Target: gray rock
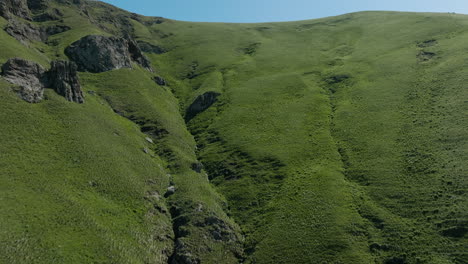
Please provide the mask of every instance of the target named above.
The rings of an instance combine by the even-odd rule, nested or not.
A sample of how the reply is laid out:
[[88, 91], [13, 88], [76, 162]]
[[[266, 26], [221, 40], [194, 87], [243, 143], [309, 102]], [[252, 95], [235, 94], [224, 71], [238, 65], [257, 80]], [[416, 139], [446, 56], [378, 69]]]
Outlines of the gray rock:
[[56, 25], [45, 27], [39, 27], [27, 22], [23, 22], [14, 18], [11, 18], [5, 30], [7, 33], [25, 45], [32, 41], [38, 41], [45, 42], [49, 36], [61, 33], [70, 30], [70, 27], [62, 25]]
[[198, 173], [202, 173], [201, 172], [203, 168], [203, 164], [200, 162], [196, 162], [191, 164], [191, 169], [196, 172]]
[[138, 44], [142, 51], [145, 52], [149, 53], [162, 54], [167, 52], [165, 49], [159, 46], [151, 44], [147, 42], [142, 41], [138, 41]]
[[204, 207], [203, 206], [201, 203], [200, 204], [199, 203], [195, 209], [196, 212], [202, 212]]
[[95, 73], [103, 72], [123, 68], [132, 68], [132, 61], [133, 61], [152, 71], [149, 61], [144, 56], [134, 41], [116, 37], [111, 37], [96, 35], [89, 35], [75, 42], [65, 49], [65, 53], [69, 58], [77, 63], [79, 71], [87, 71]]
[[47, 38], [50, 36], [65, 32], [71, 29], [71, 28], [65, 25], [53, 25], [55, 26], [50, 26], [45, 28], [43, 31], [45, 31], [46, 37]]
[[39, 14], [33, 17], [33, 20], [36, 22], [40, 22], [53, 21], [61, 19], [63, 17], [63, 13], [60, 10], [56, 9], [51, 9], [46, 12]]
[[96, 73], [103, 72], [115, 69], [126, 68], [131, 68], [131, 62], [130, 57], [128, 54], [128, 48], [124, 40], [116, 37], [108, 37], [95, 35], [91, 35], [83, 38], [74, 43], [65, 50], [66, 55], [78, 65], [78, 70], [83, 71], [87, 71]]
[[153, 79], [156, 83], [157, 84], [161, 86], [166, 86], [167, 84], [167, 82], [163, 78], [159, 76], [155, 76], [154, 78], [153, 76]]
[[171, 186], [169, 187], [168, 187], [166, 192], [164, 196], [166, 198], [172, 195], [176, 192], [176, 190], [175, 186]]
[[154, 191], [149, 191], [146, 196], [145, 198], [148, 199], [153, 199], [157, 201], [159, 201], [161, 198], [160, 194], [158, 193], [160, 192]]
[[39, 103], [43, 98], [44, 88], [48, 87], [53, 89], [59, 94], [63, 96], [69, 101], [80, 103], [84, 103], [83, 95], [79, 81], [75, 64], [67, 61], [52, 61], [51, 68], [47, 73], [39, 64], [19, 58], [14, 58], [7, 61], [2, 67], [2, 74], [6, 80], [13, 84], [18, 85], [19, 87], [18, 93], [21, 98], [30, 103]]
[[186, 112], [185, 118], [187, 122], [188, 121], [190, 120], [198, 114], [206, 110], [207, 109], [217, 101], [217, 97], [221, 94], [219, 93], [210, 91], [203, 94], [197, 97], [194, 101], [189, 107]]
[[132, 39], [127, 39], [128, 46], [128, 50], [131, 56], [132, 60], [140, 65], [144, 68], [151, 72], [153, 72], [153, 70], [151, 66], [151, 62], [143, 54], [137, 43]]
[[197, 222], [196, 224], [197, 226], [208, 227], [212, 236], [213, 240], [221, 240], [231, 242], [236, 242], [241, 240], [239, 236], [236, 233], [234, 229], [230, 224], [218, 217], [213, 215], [206, 217], [203, 222]]
[[30, 10], [35, 11], [39, 11], [45, 9], [47, 6], [47, 0], [27, 0], [27, 5]]
[[47, 75], [48, 86], [52, 88], [59, 94], [65, 97], [69, 101], [79, 103], [83, 103], [84, 99], [77, 73], [77, 67], [75, 63], [67, 61], [52, 61], [51, 68]]
[[174, 252], [170, 259], [171, 260], [167, 263], [174, 264], [200, 264], [201, 260], [190, 252], [190, 247], [184, 243], [182, 239], [177, 239], [176, 241], [175, 248]]
[[147, 137], [146, 136], [145, 140], [150, 143], [153, 144], [154, 142], [151, 138]]
[[26, 45], [31, 41], [44, 41], [48, 38], [46, 32], [40, 28], [29, 23], [19, 21], [19, 20], [13, 18], [9, 20], [9, 23], [5, 29], [6, 32], [13, 37], [22, 43]]
[[0, 3], [0, 16], [1, 16], [8, 20], [14, 16], [17, 16], [27, 20], [31, 20], [30, 9], [29, 11], [28, 5], [26, 0], [1, 0]]
[[33, 62], [18, 58], [14, 58], [8, 60], [2, 67], [2, 75], [7, 81], [20, 87], [17, 91], [20, 97], [26, 101], [32, 103], [36, 103], [40, 102], [43, 98], [44, 86], [44, 69], [38, 64]]

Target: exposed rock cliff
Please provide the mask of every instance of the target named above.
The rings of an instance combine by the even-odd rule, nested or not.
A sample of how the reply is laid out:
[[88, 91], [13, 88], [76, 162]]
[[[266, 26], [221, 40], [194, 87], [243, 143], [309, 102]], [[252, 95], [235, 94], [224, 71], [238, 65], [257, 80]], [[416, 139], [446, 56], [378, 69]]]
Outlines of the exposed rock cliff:
[[48, 86], [52, 88], [59, 94], [65, 97], [69, 101], [79, 103], [83, 103], [84, 101], [83, 95], [77, 73], [77, 67], [75, 63], [67, 61], [53, 61], [51, 65], [51, 70], [47, 73], [48, 79]]
[[43, 67], [36, 63], [19, 58], [14, 58], [7, 61], [2, 67], [2, 75], [7, 81], [18, 86], [17, 92], [20, 97], [26, 101], [32, 103], [39, 103], [43, 98], [44, 90], [46, 87], [54, 89], [59, 94], [63, 96], [69, 101], [80, 103], [84, 103], [83, 95], [77, 73], [77, 67], [73, 62], [61, 61], [53, 61], [50, 70], [46, 72]]
[[26, 0], [4, 0], [0, 1], [0, 16], [4, 17], [5, 19], [9, 19], [13, 16], [12, 15], [20, 17], [27, 20], [31, 20], [31, 15]]
[[7, 26], [4, 30], [10, 35], [19, 41], [23, 44], [27, 45], [30, 41], [40, 41], [45, 42], [49, 36], [61, 33], [66, 31], [70, 29], [70, 27], [62, 25], [56, 25], [44, 27], [37, 26], [30, 23], [21, 21], [15, 18], [10, 18]]
[[46, 41], [47, 37], [46, 33], [40, 28], [29, 23], [22, 22], [14, 18], [9, 19], [9, 23], [5, 29], [6, 32], [13, 37], [22, 43], [25, 44], [30, 41]]
[[132, 60], [134, 61], [146, 69], [152, 72], [153, 72], [153, 70], [151, 66], [151, 62], [144, 56], [137, 42], [132, 39], [127, 39], [129, 40], [126, 40], [128, 44], [128, 50]]
[[102, 36], [98, 35], [89, 35], [71, 44], [65, 51], [66, 54], [69, 58], [77, 63], [79, 71], [87, 71], [95, 73], [103, 72], [111, 70], [132, 67], [132, 61], [151, 71], [152, 69], [148, 60], [142, 53], [135, 41], [131, 40], [127, 40], [123, 38]]
[[44, 86], [44, 70], [39, 64], [19, 58], [12, 58], [7, 61], [2, 67], [2, 74], [5, 79], [11, 83], [20, 87], [17, 91], [19, 96], [26, 101], [32, 103], [36, 103], [40, 102], [43, 98]]
[[27, 7], [34, 12], [34, 11], [41, 10], [47, 7], [47, 0], [27, 0]]

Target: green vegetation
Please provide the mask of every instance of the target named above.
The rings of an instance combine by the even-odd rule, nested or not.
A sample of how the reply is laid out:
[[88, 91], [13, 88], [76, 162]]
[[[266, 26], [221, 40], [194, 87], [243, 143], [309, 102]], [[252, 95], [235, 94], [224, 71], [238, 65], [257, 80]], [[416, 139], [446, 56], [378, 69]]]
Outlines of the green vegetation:
[[[50, 37], [47, 43], [32, 42], [28, 48], [4, 32], [0, 31], [0, 63], [17, 56], [49, 66], [49, 61], [66, 57], [63, 51], [69, 44], [89, 34], [130, 36], [166, 52], [146, 52], [156, 72], [152, 73], [137, 66], [97, 74], [79, 73], [86, 97], [83, 105], [69, 102], [51, 90], [46, 91], [46, 100], [31, 105], [18, 98], [6, 81], [0, 79], [0, 245], [0, 263], [171, 263], [177, 250], [204, 263], [467, 263], [468, 215], [467, 147], [468, 57], [465, 45], [468, 40], [468, 17], [454, 14], [365, 12], [308, 21], [254, 24], [194, 23], [131, 15], [122, 10], [97, 2], [84, 2], [82, 7], [52, 1], [48, 9], [57, 8], [63, 13], [63, 20], [37, 23], [60, 23], [72, 29]], [[193, 101], [207, 92], [220, 93], [215, 103], [186, 123], [183, 118]], [[161, 87], [153, 81], [154, 76], [162, 76], [169, 85]], [[174, 195], [164, 195], [170, 185], [176, 188]], [[9, 23], [0, 17], [0, 27]], [[205, 169], [199, 172], [199, 160]]]
[[164, 192], [168, 180], [158, 161], [151, 158], [142, 151], [145, 141], [135, 124], [114, 114], [100, 98], [88, 96], [86, 105], [71, 104], [52, 92], [47, 93], [48, 100], [34, 106], [22, 101], [9, 91], [8, 86], [2, 80], [1, 89], [2, 150], [0, 160], [2, 171], [1, 184], [2, 202], [1, 241], [0, 262], [5, 263], [74, 263], [105, 262], [132, 263], [150, 261], [159, 258], [158, 250], [170, 246], [152, 239], [152, 234], [171, 227], [170, 218], [165, 215], [150, 215], [152, 204], [143, 199], [148, 191]]

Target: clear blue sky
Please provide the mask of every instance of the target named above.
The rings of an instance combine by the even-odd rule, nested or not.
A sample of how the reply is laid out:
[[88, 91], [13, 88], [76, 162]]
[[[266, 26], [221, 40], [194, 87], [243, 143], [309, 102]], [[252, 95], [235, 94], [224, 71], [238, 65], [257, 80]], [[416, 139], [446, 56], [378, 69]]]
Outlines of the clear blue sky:
[[301, 20], [331, 16], [358, 11], [375, 10], [407, 11], [424, 12], [452, 12], [468, 14], [468, 0], [351, 0], [104, 0], [107, 2], [124, 9], [137, 13], [149, 16], [160, 16], [173, 19], [188, 21], [227, 22], [264, 22]]

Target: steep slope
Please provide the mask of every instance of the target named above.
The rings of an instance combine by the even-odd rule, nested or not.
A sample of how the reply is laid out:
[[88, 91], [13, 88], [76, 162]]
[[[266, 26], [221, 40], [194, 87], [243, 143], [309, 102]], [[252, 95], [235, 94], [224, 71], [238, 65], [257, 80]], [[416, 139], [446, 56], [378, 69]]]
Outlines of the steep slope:
[[222, 93], [211, 108], [192, 119], [188, 124], [199, 145], [199, 157], [204, 164], [212, 181], [230, 202], [234, 218], [246, 233], [248, 260], [257, 263], [462, 263], [466, 262], [466, 186], [466, 103], [467, 93], [464, 87], [466, 17], [452, 14], [418, 14], [369, 12], [311, 21], [258, 25], [166, 23], [156, 26], [161, 32], [181, 32], [160, 41], [169, 47], [177, 43], [178, 47], [161, 57], [173, 63], [166, 70], [173, 75], [179, 75], [193, 91], [177, 91], [178, 95], [186, 100], [186, 109], [197, 95], [207, 91]]
[[[25, 103], [15, 95], [15, 87], [2, 80], [2, 158], [2, 227], [0, 261], [4, 263], [90, 263], [94, 262], [113, 263], [182, 263], [217, 262], [236, 263], [242, 252], [241, 239], [237, 226], [223, 212], [224, 200], [215, 192], [202, 171], [193, 171], [192, 166], [199, 163], [194, 153], [195, 144], [179, 112], [177, 100], [165, 87], [159, 86], [152, 80], [154, 73], [136, 64], [121, 64], [134, 69], [122, 68], [97, 74], [80, 72], [80, 81], [86, 94], [84, 104], [80, 105], [67, 101], [50, 89], [45, 89], [45, 99], [37, 104]], [[100, 18], [100, 12], [122, 12], [110, 6], [92, 2], [66, 2], [62, 4], [48, 2], [47, 9], [39, 11], [36, 16], [49, 12], [60, 13], [60, 19], [37, 23], [23, 21], [39, 29], [44, 23], [69, 25], [69, 30], [53, 36], [45, 42], [29, 39], [22, 43], [2, 32], [2, 41], [7, 45], [1, 55], [4, 59], [17, 56], [37, 62], [47, 69], [51, 60], [56, 58], [67, 59], [64, 53], [66, 47], [85, 36], [97, 34], [107, 36], [113, 32], [111, 27], [119, 27], [120, 20], [108, 28], [95, 22]], [[97, 48], [110, 48], [105, 59], [126, 60], [131, 55], [104, 45]], [[119, 31], [117, 38], [127, 34]], [[4, 25], [12, 22], [3, 20]]]
[[[468, 17], [452, 14], [366, 12], [308, 21], [255, 24], [194, 23], [135, 15], [99, 2], [85, 1], [21, 1], [23, 5], [12, 5], [13, 0], [2, 0], [0, 23], [5, 30], [0, 32], [0, 64], [16, 56], [36, 62], [47, 68], [53, 60], [62, 59], [78, 62], [80, 82], [85, 93], [84, 105], [70, 102], [50, 89], [45, 89], [45, 99], [35, 105], [25, 102], [16, 95], [16, 87], [0, 79], [1, 120], [0, 185], [2, 189], [0, 262], [9, 263], [415, 263], [467, 263], [468, 210], [467, 185], [467, 91], [465, 87], [467, 54], [464, 45], [468, 36]], [[78, 56], [89, 61], [80, 61], [65, 51], [83, 39], [78, 52], [90, 46], [100, 59], [92, 62], [93, 56]], [[87, 44], [86, 39], [98, 39], [100, 44]], [[103, 70], [85, 71], [88, 64]]]

